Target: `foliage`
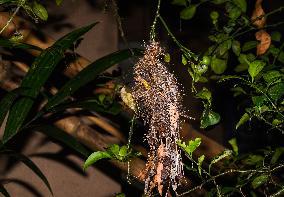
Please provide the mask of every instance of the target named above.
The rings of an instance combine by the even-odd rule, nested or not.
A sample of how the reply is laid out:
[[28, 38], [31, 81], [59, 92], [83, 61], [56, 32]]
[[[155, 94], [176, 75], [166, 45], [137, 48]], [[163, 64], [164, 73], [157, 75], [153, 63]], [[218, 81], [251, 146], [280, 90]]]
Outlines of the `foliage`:
[[112, 159], [117, 160], [121, 162], [125, 162], [130, 160], [132, 157], [136, 157], [141, 155], [141, 153], [135, 151], [128, 147], [129, 146], [124, 145], [120, 147], [119, 145], [115, 144], [113, 144], [104, 151], [97, 151], [91, 154], [87, 159], [84, 164], [84, 169], [88, 168], [90, 166], [99, 160], [104, 159]]
[[[0, 101], [1, 106], [0, 113], [0, 120], [2, 125], [6, 116], [7, 118], [3, 138], [1, 141], [1, 154], [5, 154], [11, 157], [15, 157], [23, 162], [35, 172], [44, 182], [51, 191], [49, 184], [46, 178], [35, 164], [25, 156], [13, 152], [4, 148], [9, 140], [15, 136], [19, 132], [26, 129], [32, 129], [37, 125], [35, 121], [39, 121], [47, 114], [61, 112], [69, 108], [80, 107], [83, 109], [92, 110], [113, 114], [117, 114], [121, 105], [108, 95], [100, 95], [95, 97], [77, 101], [71, 101], [70, 98], [76, 91], [90, 82], [97, 78], [98, 75], [115, 64], [132, 57], [140, 55], [140, 50], [132, 49], [122, 50], [106, 56], [92, 63], [81, 71], [77, 76], [67, 82], [55, 95], [50, 97], [44, 105], [39, 107], [39, 100], [44, 101], [41, 94], [44, 94], [44, 88], [48, 79], [53, 73], [55, 67], [60, 65], [60, 61], [65, 57], [65, 51], [69, 49], [83, 35], [98, 23], [94, 23], [85, 27], [80, 28], [64, 36], [57, 41], [50, 47], [44, 50], [32, 45], [21, 43], [20, 40], [0, 39], [0, 45], [7, 48], [29, 49], [41, 51], [40, 55], [36, 57], [30, 69], [23, 79], [20, 87], [7, 93]], [[47, 125], [42, 125], [40, 130], [47, 135], [66, 144], [86, 157], [89, 155], [89, 151], [72, 137], [55, 127]], [[139, 154], [130, 152], [130, 149], [125, 150], [123, 146], [118, 153], [113, 152], [113, 156], [122, 161], [134, 155]], [[33, 1], [34, 9], [38, 9], [37, 11], [33, 10], [36, 15], [42, 19], [48, 19], [44, 9], [38, 2]], [[28, 9], [26, 6], [30, 5], [28, 1], [2, 1], [10, 6], [16, 5]], [[8, 192], [2, 184], [0, 184], [1, 193], [6, 196], [9, 196]], [[31, 110], [36, 107], [40, 109], [38, 112], [31, 115]], [[62, 1], [55, 1], [59, 4]], [[1, 32], [6, 28], [5, 26]]]
[[[151, 40], [155, 40], [158, 21], [180, 50], [180, 64], [186, 67], [191, 80], [192, 93], [201, 101], [204, 107], [200, 120], [200, 128], [205, 129], [212, 127], [222, 121], [222, 117], [215, 108], [215, 94], [210, 90], [217, 85], [229, 85], [232, 94], [238, 102], [238, 109], [239, 117], [235, 124], [236, 130], [244, 129], [247, 124], [254, 120], [261, 124], [265, 124], [268, 132], [284, 132], [284, 72], [283, 68], [284, 60], [283, 42], [282, 33], [275, 30], [283, 21], [273, 24], [266, 24], [266, 19], [282, 11], [283, 6], [265, 14], [260, 4], [256, 5], [254, 10], [248, 10], [247, 0], [172, 0], [171, 5], [180, 8], [179, 16], [182, 21], [193, 20], [197, 19], [201, 6], [210, 5], [211, 12], [207, 15], [211, 22], [212, 28], [208, 37], [211, 45], [204, 51], [194, 53], [177, 39], [160, 13], [161, 0], [158, 0], [157, 10], [151, 30], [150, 35]], [[32, 45], [21, 43], [22, 35], [18, 32], [8, 39], [0, 39], [0, 46], [7, 48], [36, 50], [41, 52], [32, 65], [29, 71], [23, 79], [20, 87], [7, 93], [0, 101], [0, 121], [2, 125], [6, 116], [7, 119], [3, 138], [0, 142], [0, 153], [20, 160], [38, 175], [52, 193], [50, 186], [46, 178], [37, 166], [28, 158], [6, 148], [8, 141], [21, 131], [32, 128], [35, 124], [48, 114], [62, 113], [69, 108], [79, 107], [85, 110], [92, 110], [112, 114], [116, 114], [121, 110], [121, 106], [116, 100], [115, 96], [101, 94], [94, 97], [81, 100], [71, 100], [71, 96], [96, 78], [109, 67], [132, 57], [141, 55], [141, 51], [136, 49], [127, 49], [110, 54], [92, 63], [63, 85], [56, 94], [49, 97], [42, 107], [37, 104], [43, 101], [44, 87], [55, 69], [65, 57], [65, 51], [71, 48], [77, 40], [97, 24], [95, 23], [76, 30], [59, 39], [54, 45], [44, 50]], [[187, 142], [177, 141], [178, 146], [185, 154], [187, 159], [184, 165], [187, 170], [199, 179], [199, 183], [178, 196], [184, 196], [201, 188], [208, 190], [207, 196], [223, 196], [246, 195], [257, 196], [262, 195], [279, 196], [284, 193], [283, 181], [283, 162], [284, 147], [266, 147], [246, 153], [242, 153], [235, 138], [228, 140], [233, 149], [228, 149], [211, 159], [202, 154], [197, 157], [196, 150], [201, 146], [201, 138], [195, 138]], [[89, 156], [84, 165], [84, 170], [101, 159], [112, 159], [121, 162], [127, 162], [132, 158], [141, 155], [131, 148], [131, 137], [133, 133], [134, 115], [129, 135], [128, 144], [121, 146], [114, 144], [102, 151], [96, 151], [92, 153], [73, 138], [60, 130], [52, 126], [44, 125], [42, 132], [67, 145], [86, 157]], [[0, 5], [6, 9], [14, 10], [11, 18], [5, 26], [1, 29], [0, 34], [4, 31], [15, 16], [22, 11], [36, 21], [40, 20], [45, 21], [49, 19], [47, 10], [40, 0], [0, 0]], [[123, 88], [121, 92], [122, 100], [135, 112], [136, 107], [132, 96]], [[10, 195], [1, 182], [0, 191], [5, 197]], [[164, 62], [171, 63], [171, 57], [167, 52], [164, 57]], [[29, 113], [35, 108], [40, 109], [35, 114]], [[62, 0], [55, 0], [56, 5], [61, 5]], [[149, 88], [145, 80], [144, 87]], [[252, 17], [247, 15], [253, 11]], [[123, 193], [116, 196], [125, 196]]]

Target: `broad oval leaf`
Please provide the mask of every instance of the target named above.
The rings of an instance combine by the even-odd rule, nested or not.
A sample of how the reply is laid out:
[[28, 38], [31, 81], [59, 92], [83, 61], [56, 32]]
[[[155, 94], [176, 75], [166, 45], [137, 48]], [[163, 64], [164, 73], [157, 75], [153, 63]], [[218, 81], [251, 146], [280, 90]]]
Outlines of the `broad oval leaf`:
[[188, 20], [194, 17], [196, 10], [197, 6], [195, 5], [189, 5], [189, 6], [183, 9], [180, 13], [180, 18], [186, 20]]
[[226, 60], [215, 57], [212, 57], [211, 64], [211, 68], [215, 74], [221, 74], [226, 70], [227, 66], [227, 62]]
[[250, 50], [256, 48], [256, 47], [258, 43], [257, 41], [247, 41], [249, 42], [245, 42], [242, 47], [242, 51], [245, 52]]
[[248, 71], [252, 79], [252, 82], [256, 76], [260, 73], [265, 66], [267, 64], [263, 61], [259, 60], [256, 60], [251, 63], [249, 65]]
[[278, 101], [284, 94], [284, 83], [282, 82], [280, 83], [278, 83], [274, 85], [270, 88], [269, 87], [268, 93], [271, 98], [275, 101]]
[[174, 5], [185, 6], [187, 5], [187, 0], [174, 0], [170, 3]]
[[36, 1], [34, 1], [33, 4], [32, 9], [36, 16], [37, 16], [42, 20], [46, 21], [48, 18], [48, 14], [46, 8], [41, 4]]
[[84, 170], [86, 169], [93, 164], [99, 160], [104, 159], [108, 159], [113, 157], [107, 152], [103, 151], [98, 151], [93, 153], [87, 158], [87, 159], [84, 164], [83, 168]]
[[33, 104], [35, 99], [38, 95], [42, 86], [43, 86], [49, 77], [56, 66], [64, 56], [64, 51], [71, 47], [74, 42], [83, 35], [96, 25], [98, 23], [95, 23], [76, 30], [66, 35], [57, 41], [56, 40], [55, 44], [45, 50], [36, 58], [28, 72], [22, 81], [21, 87], [29, 89], [25, 93], [26, 97], [18, 99], [11, 109], [9, 115], [5, 129], [3, 139], [3, 143], [5, 143], [10, 139], [18, 132], [25, 120]]
[[196, 97], [201, 99], [206, 100], [210, 103], [212, 98], [212, 94], [211, 93], [207, 88], [203, 87], [203, 89], [196, 94]]
[[237, 7], [238, 6], [241, 10], [241, 11], [245, 13], [247, 9], [247, 4], [246, 0], [233, 0], [233, 1]]
[[241, 51], [240, 42], [236, 40], [233, 40], [232, 45], [232, 49], [235, 55], [238, 56], [239, 56]]
[[252, 187], [255, 189], [264, 184], [268, 181], [269, 176], [265, 174], [261, 175], [255, 178], [252, 182]]
[[274, 41], [280, 42], [281, 40], [282, 35], [281, 34], [279, 31], [273, 31], [271, 34], [271, 39]]
[[220, 119], [220, 115], [218, 113], [214, 112], [213, 111], [209, 109], [205, 109], [202, 114], [202, 115], [200, 123], [200, 128], [207, 128], [208, 126], [217, 125], [215, 124], [219, 123]]

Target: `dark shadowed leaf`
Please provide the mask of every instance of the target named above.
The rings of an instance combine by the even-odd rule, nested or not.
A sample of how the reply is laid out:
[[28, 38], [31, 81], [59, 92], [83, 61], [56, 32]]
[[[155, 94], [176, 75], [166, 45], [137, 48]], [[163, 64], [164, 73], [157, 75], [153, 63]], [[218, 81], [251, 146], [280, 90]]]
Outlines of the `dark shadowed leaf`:
[[284, 83], [278, 83], [274, 85], [270, 88], [269, 87], [268, 93], [271, 98], [275, 101], [279, 100], [284, 94]]
[[65, 50], [71, 47], [74, 42], [88, 31], [98, 23], [95, 23], [90, 25], [76, 30], [68, 34], [62, 38], [57, 41], [54, 45], [45, 50], [36, 58], [28, 72], [22, 81], [21, 87], [29, 89], [25, 93], [26, 97], [18, 99], [12, 107], [10, 111], [5, 130], [3, 138], [3, 142], [6, 143], [10, 139], [18, 132], [26, 118], [33, 104], [35, 99], [38, 95], [42, 86], [43, 86], [60, 60], [63, 58]]
[[183, 9], [180, 13], [180, 18], [185, 20], [189, 20], [194, 17], [196, 10], [197, 6], [195, 5], [189, 5], [189, 6]]
[[10, 197], [9, 193], [8, 192], [2, 184], [0, 184], [0, 194], [1, 192], [3, 196], [6, 197]]
[[0, 151], [1, 154], [5, 154], [6, 155], [22, 162], [23, 163], [35, 173], [44, 183], [47, 187], [53, 196], [53, 193], [49, 183], [47, 179], [40, 169], [37, 166], [34, 162], [24, 155], [19, 153], [17, 153], [11, 150], [4, 150]]
[[[88, 66], [85, 68], [72, 79], [65, 84], [48, 102], [45, 107], [46, 110], [48, 110], [59, 104], [63, 101], [69, 96], [71, 95], [81, 87], [85, 85], [95, 79], [98, 75], [99, 74], [104, 71], [108, 68], [114, 65], [131, 57], [133, 57], [133, 55], [131, 51], [127, 49], [128, 50], [124, 50], [116, 52], [101, 58]], [[131, 50], [133, 51], [135, 56], [141, 55], [141, 50], [135, 49]]]
[[239, 56], [241, 51], [240, 42], [236, 40], [235, 39], [232, 43], [232, 49], [236, 56]]
[[247, 9], [247, 4], [246, 0], [233, 0], [234, 4], [240, 8], [242, 12], [244, 12], [245, 13]]
[[44, 125], [37, 129], [37, 130], [58, 141], [63, 143], [72, 149], [73, 149], [87, 158], [90, 153], [90, 151], [88, 150], [73, 137], [68, 134], [60, 129], [52, 125]]
[[283, 153], [284, 153], [284, 147], [278, 147], [280, 148], [276, 148], [270, 162], [272, 163], [270, 164], [275, 164]]
[[10, 108], [14, 102], [24, 91], [24, 89], [22, 88], [19, 88], [15, 89], [8, 93], [1, 99], [0, 104], [1, 108], [0, 109], [0, 123], [1, 125], [8, 112]]
[[247, 41], [249, 42], [245, 42], [242, 47], [242, 51], [245, 52], [252, 49], [256, 48], [256, 47], [258, 43], [257, 41]]
[[11, 41], [7, 39], [0, 38], [0, 46], [9, 48], [24, 49], [31, 49], [35, 50], [42, 51], [42, 49], [36, 46], [32, 45], [19, 42]]
[[170, 3], [174, 5], [185, 6], [187, 5], [187, 0], [174, 0]]
[[277, 31], [273, 31], [271, 34], [271, 39], [274, 41], [280, 42], [281, 41], [281, 37], [282, 37], [281, 33]]

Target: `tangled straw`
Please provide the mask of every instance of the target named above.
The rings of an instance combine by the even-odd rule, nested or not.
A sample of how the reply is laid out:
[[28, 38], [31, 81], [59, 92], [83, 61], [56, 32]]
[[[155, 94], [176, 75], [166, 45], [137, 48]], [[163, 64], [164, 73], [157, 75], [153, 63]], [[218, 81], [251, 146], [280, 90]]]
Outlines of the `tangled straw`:
[[144, 174], [145, 178], [145, 194], [150, 195], [153, 189], [157, 186], [158, 192], [162, 195], [167, 195], [170, 187], [175, 191], [179, 185], [179, 181], [183, 176], [183, 167], [182, 165], [180, 151], [177, 146], [176, 142], [179, 138], [179, 134], [182, 112], [181, 96], [175, 76], [171, 73], [160, 59], [164, 54], [163, 50], [160, 46], [159, 42], [152, 41], [146, 48], [144, 55], [134, 66], [134, 84], [131, 90], [132, 95], [137, 105], [138, 116], [142, 118], [144, 122], [149, 128], [146, 138], [150, 147], [150, 151], [148, 156], [148, 160]]

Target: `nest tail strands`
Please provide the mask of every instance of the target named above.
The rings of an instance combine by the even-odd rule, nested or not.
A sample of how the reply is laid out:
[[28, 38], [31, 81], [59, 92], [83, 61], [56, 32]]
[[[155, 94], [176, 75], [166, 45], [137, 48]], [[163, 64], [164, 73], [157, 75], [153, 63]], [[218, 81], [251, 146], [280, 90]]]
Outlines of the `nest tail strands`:
[[164, 53], [159, 43], [153, 41], [147, 46], [143, 57], [138, 61], [134, 67], [134, 83], [132, 89], [132, 95], [136, 103], [138, 116], [142, 118], [148, 127], [148, 132], [146, 138], [150, 147], [150, 151], [148, 156], [148, 160], [144, 174], [145, 178], [145, 194], [150, 195], [153, 189], [157, 188], [160, 195], [165, 195], [169, 192], [170, 186], [174, 192], [179, 184], [179, 180], [183, 177], [183, 171], [180, 153], [176, 143], [180, 136], [179, 133], [182, 114], [181, 94], [178, 87], [178, 83], [174, 75], [168, 70], [163, 61], [160, 60]]

